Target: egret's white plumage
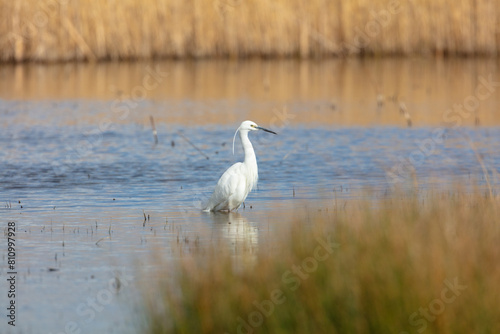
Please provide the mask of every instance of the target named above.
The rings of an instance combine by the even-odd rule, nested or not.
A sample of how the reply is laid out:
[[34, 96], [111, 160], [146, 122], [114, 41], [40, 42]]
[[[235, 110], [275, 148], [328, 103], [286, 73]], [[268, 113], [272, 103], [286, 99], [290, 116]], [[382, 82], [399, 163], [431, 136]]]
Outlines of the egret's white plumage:
[[258, 168], [255, 153], [252, 145], [248, 137], [249, 131], [254, 131], [261, 130], [275, 134], [275, 132], [260, 127], [255, 123], [251, 121], [244, 121], [236, 131], [233, 141], [233, 155], [234, 153], [234, 143], [236, 135], [239, 131], [245, 155], [244, 161], [236, 163], [226, 170], [219, 180], [209, 200], [203, 206], [203, 211], [232, 211], [238, 209], [245, 199], [250, 191], [256, 186], [258, 179]]

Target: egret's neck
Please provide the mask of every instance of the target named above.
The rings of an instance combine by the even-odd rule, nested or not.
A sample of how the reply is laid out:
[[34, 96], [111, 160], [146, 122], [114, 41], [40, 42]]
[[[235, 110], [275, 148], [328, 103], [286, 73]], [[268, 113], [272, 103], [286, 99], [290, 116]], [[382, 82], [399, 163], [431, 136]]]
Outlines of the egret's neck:
[[241, 131], [240, 129], [240, 137], [242, 142], [242, 146], [243, 146], [245, 156], [244, 161], [245, 164], [250, 165], [257, 165], [255, 153], [252, 145], [248, 137], [248, 131]]

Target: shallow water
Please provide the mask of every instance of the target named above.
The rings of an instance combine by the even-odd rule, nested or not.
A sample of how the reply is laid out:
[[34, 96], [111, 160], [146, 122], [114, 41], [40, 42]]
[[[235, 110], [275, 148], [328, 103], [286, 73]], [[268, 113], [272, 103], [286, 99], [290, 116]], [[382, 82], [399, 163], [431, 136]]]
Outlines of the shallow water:
[[[494, 93], [479, 107], [480, 112], [460, 119], [469, 126], [456, 128], [444, 121], [442, 110], [467, 98], [467, 87], [476, 87], [478, 71], [495, 74], [496, 61], [457, 62], [420, 63], [422, 75], [413, 77], [403, 73], [406, 105], [412, 114], [413, 126], [409, 129], [395, 102], [386, 97], [384, 105], [377, 108], [375, 91], [365, 95], [362, 87], [368, 87], [360, 67], [380, 73], [387, 92], [395, 79], [394, 68], [413, 70], [414, 60], [370, 63], [348, 62], [252, 62], [248, 64], [160, 62], [170, 76], [163, 77], [162, 85], [143, 98], [116, 98], [116, 91], [103, 93], [107, 86], [119, 87], [125, 95], [141, 84], [145, 66], [156, 68], [157, 64], [103, 65], [41, 67], [32, 65], [0, 70], [5, 79], [13, 82], [9, 87], [2, 81], [0, 152], [0, 215], [4, 228], [10, 220], [17, 224], [18, 325], [14, 331], [3, 319], [0, 326], [1, 333], [59, 333], [76, 328], [85, 333], [137, 333], [141, 309], [139, 271], [155, 273], [153, 257], [161, 253], [170, 260], [203, 244], [215, 244], [235, 252], [252, 251], [272, 243], [273, 226], [284, 224], [304, 208], [332, 208], [349, 199], [369, 196], [386, 196], [396, 188], [440, 191], [459, 181], [464, 185], [491, 185], [496, 193], [500, 160], [500, 130], [496, 107], [499, 97]], [[243, 157], [238, 139], [232, 156], [232, 138], [237, 125], [247, 117], [280, 134], [251, 133], [259, 164], [259, 185], [236, 215], [206, 214], [199, 211], [200, 201], [207, 197], [224, 169]], [[463, 77], [466, 84], [453, 81], [455, 91], [440, 86], [434, 91], [433, 82], [446, 82], [443, 73], [452, 78]], [[155, 145], [149, 115], [155, 119], [159, 143]], [[1, 275], [6, 276], [6, 247], [3, 241]], [[330, 87], [332, 74], [342, 78]], [[8, 289], [3, 279], [0, 285], [1, 294]], [[135, 85], [122, 78], [138, 78]], [[429, 92], [426, 99], [419, 95], [422, 89]], [[55, 72], [54, 82], [43, 84]], [[19, 86], [29, 87], [22, 95]], [[113, 72], [122, 75], [112, 81]], [[474, 119], [480, 119], [479, 126], [474, 127]]]

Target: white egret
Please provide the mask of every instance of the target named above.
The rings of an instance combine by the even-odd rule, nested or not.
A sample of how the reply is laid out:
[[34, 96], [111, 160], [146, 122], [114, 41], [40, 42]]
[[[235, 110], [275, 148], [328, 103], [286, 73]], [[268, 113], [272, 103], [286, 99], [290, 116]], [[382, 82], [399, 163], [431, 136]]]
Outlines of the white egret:
[[258, 168], [255, 153], [252, 145], [248, 137], [249, 131], [253, 131], [262, 130], [277, 135], [273, 131], [263, 128], [251, 121], [243, 121], [236, 131], [233, 140], [233, 155], [234, 153], [234, 143], [236, 135], [239, 131], [245, 156], [244, 161], [236, 163], [226, 170], [219, 180], [209, 200], [203, 206], [203, 211], [232, 211], [238, 209], [244, 201], [251, 190], [256, 186], [258, 179]]

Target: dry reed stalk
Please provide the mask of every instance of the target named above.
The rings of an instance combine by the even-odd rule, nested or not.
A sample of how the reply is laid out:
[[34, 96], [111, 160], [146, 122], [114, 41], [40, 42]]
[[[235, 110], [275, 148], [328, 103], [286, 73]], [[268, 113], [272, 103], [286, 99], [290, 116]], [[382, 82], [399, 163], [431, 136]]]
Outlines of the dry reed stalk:
[[480, 54], [497, 55], [500, 45], [500, 38], [496, 31], [500, 8], [500, 0], [423, 1], [392, 0], [323, 1], [281, 0], [272, 1], [260, 0], [249, 2], [241, 0], [130, 0], [101, 2], [96, 0], [21, 0], [13, 2], [4, 0], [0, 4], [0, 59], [4, 61], [38, 60], [42, 61], [132, 59], [158, 57], [202, 57], [225, 56], [233, 57], [264, 56], [281, 56], [318, 57], [352, 54], [434, 54], [438, 55], [459, 54], [471, 55]]
[[464, 134], [467, 140], [469, 145], [474, 153], [476, 158], [482, 169], [485, 180], [486, 181], [489, 192], [489, 196], [493, 202], [494, 199], [492, 187], [490, 180], [489, 173], [488, 169], [484, 163], [484, 162], [474, 143], [470, 137], [466, 134]]

